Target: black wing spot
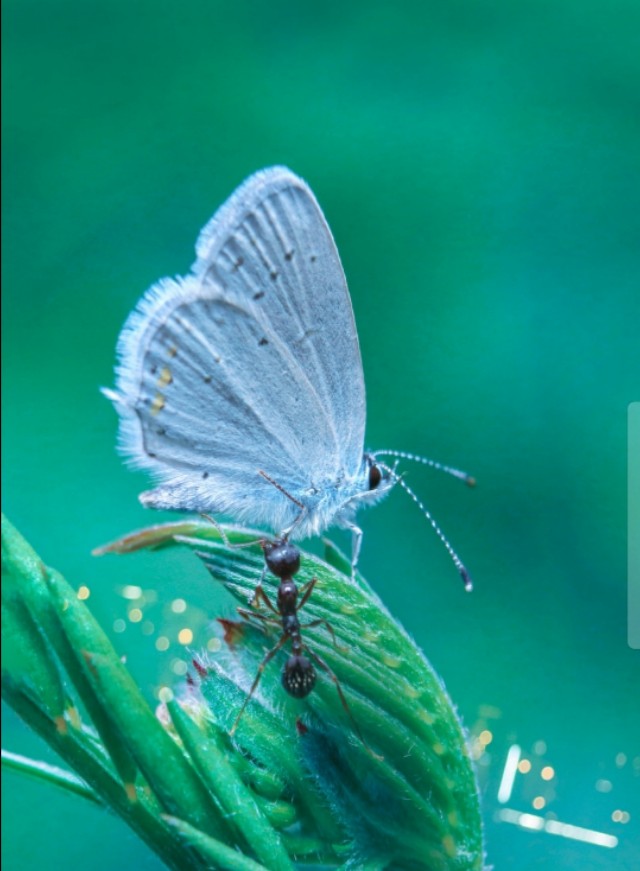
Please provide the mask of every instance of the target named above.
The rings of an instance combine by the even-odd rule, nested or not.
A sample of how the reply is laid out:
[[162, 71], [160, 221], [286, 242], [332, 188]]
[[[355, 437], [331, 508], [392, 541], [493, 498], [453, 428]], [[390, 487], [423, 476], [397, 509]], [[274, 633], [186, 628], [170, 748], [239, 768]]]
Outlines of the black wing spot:
[[257, 291], [253, 296], [253, 300], [258, 300], [264, 297], [266, 292], [262, 291]]
[[290, 250], [290, 251], [285, 252], [285, 259], [290, 262], [293, 258], [294, 254], [294, 250]]
[[258, 341], [259, 346], [264, 346], [268, 344], [268, 340], [264, 337]]
[[212, 380], [212, 376], [208, 374], [208, 375], [203, 376], [203, 381], [208, 384], [211, 383]]
[[202, 477], [203, 479], [207, 479], [209, 477], [209, 473], [205, 471], [205, 472], [202, 473]]

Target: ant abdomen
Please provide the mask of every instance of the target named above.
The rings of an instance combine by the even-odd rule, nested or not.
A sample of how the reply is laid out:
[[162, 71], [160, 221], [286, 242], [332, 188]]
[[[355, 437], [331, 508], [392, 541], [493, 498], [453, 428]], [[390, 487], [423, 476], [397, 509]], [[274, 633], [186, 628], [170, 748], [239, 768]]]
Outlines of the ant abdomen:
[[282, 674], [282, 684], [285, 690], [292, 696], [299, 699], [303, 698], [310, 694], [315, 685], [316, 679], [316, 673], [314, 668], [310, 661], [303, 655], [291, 655], [285, 664]]

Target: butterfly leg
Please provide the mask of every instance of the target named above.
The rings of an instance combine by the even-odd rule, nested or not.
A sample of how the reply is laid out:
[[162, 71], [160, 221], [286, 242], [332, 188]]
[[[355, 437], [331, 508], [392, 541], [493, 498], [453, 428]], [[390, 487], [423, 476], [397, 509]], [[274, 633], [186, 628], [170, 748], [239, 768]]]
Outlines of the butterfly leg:
[[278, 642], [264, 657], [258, 668], [257, 674], [232, 727], [229, 734], [233, 735], [235, 732], [248, 703], [257, 687], [265, 668], [268, 663], [284, 645], [287, 640], [288, 636], [284, 633]]
[[346, 527], [352, 532], [352, 548], [351, 571], [352, 580], [355, 580], [356, 573], [361, 547], [363, 532], [358, 526], [350, 522]]

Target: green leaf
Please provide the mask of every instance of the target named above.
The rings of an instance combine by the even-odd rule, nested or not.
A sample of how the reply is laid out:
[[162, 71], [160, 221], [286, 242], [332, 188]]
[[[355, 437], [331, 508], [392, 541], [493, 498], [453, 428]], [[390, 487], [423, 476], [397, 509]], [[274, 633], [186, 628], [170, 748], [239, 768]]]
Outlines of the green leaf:
[[[391, 862], [432, 869], [482, 869], [483, 857], [482, 833], [477, 786], [463, 729], [443, 684], [421, 652], [360, 577], [357, 582], [316, 557], [305, 553], [296, 581], [301, 587], [315, 577], [315, 590], [299, 615], [302, 623], [321, 622], [302, 633], [305, 644], [326, 663], [339, 682], [349, 707], [346, 711], [331, 675], [320, 668], [315, 690], [302, 703], [288, 698], [280, 685], [280, 671], [288, 653], [284, 650], [269, 664], [239, 724], [235, 738], [239, 749], [268, 769], [280, 773], [300, 808], [299, 825], [306, 835], [328, 841], [320, 827], [330, 812], [335, 827], [330, 842], [350, 840], [356, 857], [385, 857]], [[150, 543], [155, 547], [181, 542], [194, 550], [212, 574], [246, 610], [264, 565], [260, 547], [229, 548], [211, 524], [194, 521], [189, 529], [185, 523], [156, 528], [126, 537], [127, 552]], [[200, 689], [211, 717], [223, 728], [230, 731], [266, 650], [274, 646], [282, 631], [264, 621], [259, 629], [245, 621], [234, 644], [205, 659], [208, 670]], [[256, 541], [261, 534], [226, 530], [236, 544]], [[276, 602], [277, 580], [268, 574], [262, 585], [272, 602]], [[315, 797], [308, 802], [309, 773], [314, 777]], [[340, 564], [339, 553], [332, 549], [332, 562]], [[376, 760], [371, 750], [385, 758]], [[117, 541], [110, 550], [120, 550]]]

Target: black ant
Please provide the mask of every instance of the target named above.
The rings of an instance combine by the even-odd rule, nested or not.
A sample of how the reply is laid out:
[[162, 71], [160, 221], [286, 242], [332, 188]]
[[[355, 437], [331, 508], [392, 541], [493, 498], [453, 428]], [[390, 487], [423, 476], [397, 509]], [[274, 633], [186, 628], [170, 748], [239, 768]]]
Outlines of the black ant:
[[256, 676], [230, 732], [233, 735], [268, 663], [287, 642], [291, 641], [291, 653], [283, 667], [282, 684], [287, 693], [300, 700], [310, 694], [316, 683], [316, 670], [311, 660], [328, 675], [335, 685], [343, 707], [351, 720], [358, 736], [369, 753], [377, 759], [383, 759], [368, 747], [350, 710], [339, 680], [327, 663], [303, 642], [300, 630], [324, 625], [331, 635], [334, 645], [338, 647], [333, 629], [326, 619], [317, 619], [303, 625], [299, 622], [298, 613], [308, 601], [316, 583], [315, 577], [299, 590], [293, 577], [300, 570], [300, 551], [284, 537], [271, 542], [261, 541], [267, 567], [280, 581], [277, 593], [277, 607], [273, 604], [259, 583], [252, 604], [264, 603], [274, 616], [259, 613], [242, 608], [237, 609], [240, 616], [249, 623], [253, 618], [269, 624], [282, 625], [282, 634], [276, 645], [266, 653], [258, 668]]

